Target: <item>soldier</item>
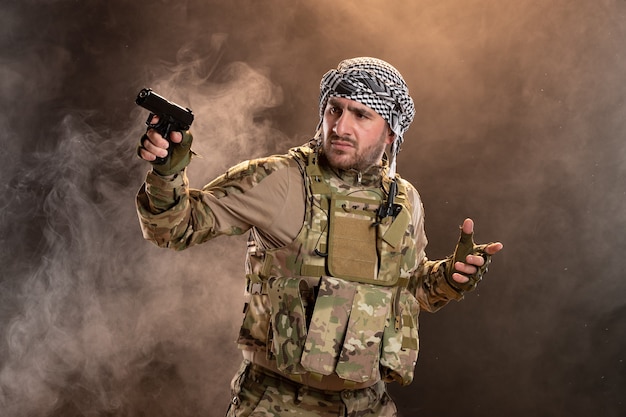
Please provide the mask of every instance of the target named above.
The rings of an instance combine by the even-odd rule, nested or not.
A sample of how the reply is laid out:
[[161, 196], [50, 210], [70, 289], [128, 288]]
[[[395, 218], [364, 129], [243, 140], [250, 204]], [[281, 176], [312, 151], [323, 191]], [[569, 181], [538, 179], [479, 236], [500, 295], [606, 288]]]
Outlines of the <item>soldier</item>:
[[[314, 138], [307, 144], [291, 149], [284, 155], [246, 161], [235, 166], [200, 190], [189, 188], [185, 168], [192, 158], [190, 132], [171, 132], [169, 142], [151, 128], [143, 135], [137, 154], [154, 165], [137, 197], [137, 206], [144, 237], [162, 247], [181, 250], [221, 235], [249, 234], [246, 261], [246, 302], [237, 344], [243, 353], [243, 363], [231, 383], [232, 400], [226, 416], [396, 416], [396, 407], [386, 391], [386, 384], [393, 381], [405, 385], [411, 383], [418, 352], [418, 315], [421, 310], [433, 312], [473, 289], [486, 271], [492, 255], [503, 249], [500, 242], [477, 246], [473, 240], [473, 220], [465, 219], [455, 253], [442, 261], [426, 259], [423, 205], [415, 188], [396, 173], [396, 157], [404, 136], [416, 113], [403, 76], [388, 63], [374, 58], [363, 57], [345, 60], [324, 75], [320, 87], [320, 119]], [[166, 158], [165, 164], [155, 164], [156, 158]]]

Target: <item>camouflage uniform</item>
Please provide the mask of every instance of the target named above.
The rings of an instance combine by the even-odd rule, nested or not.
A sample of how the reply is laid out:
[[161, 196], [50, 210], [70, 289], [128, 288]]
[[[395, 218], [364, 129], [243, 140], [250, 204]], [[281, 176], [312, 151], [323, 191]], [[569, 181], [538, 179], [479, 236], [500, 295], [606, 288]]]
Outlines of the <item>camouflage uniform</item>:
[[185, 173], [166, 179], [150, 173], [136, 200], [144, 237], [160, 246], [181, 250], [221, 235], [237, 235], [249, 231], [246, 277], [247, 301], [238, 343], [246, 358], [233, 382], [233, 401], [228, 415], [373, 416], [395, 416], [395, 407], [385, 391], [385, 382], [396, 381], [404, 385], [411, 382], [419, 345], [417, 332], [419, 310], [436, 311], [452, 299], [461, 299], [462, 295], [448, 284], [444, 273], [449, 260], [429, 261], [425, 256], [426, 239], [423, 226], [423, 209], [418, 193], [409, 183], [396, 176], [400, 210], [397, 216], [379, 220], [375, 213], [388, 191], [387, 165], [376, 166], [364, 172], [330, 170], [323, 162], [313, 141], [284, 155], [248, 161], [235, 166], [200, 190], [189, 189]]
[[370, 387], [357, 390], [348, 390], [336, 391], [317, 389], [294, 382], [262, 367], [254, 365], [245, 359], [232, 382], [232, 389], [235, 395], [226, 417], [257, 416], [278, 417], [282, 416], [317, 417], [354, 416], [364, 417], [387, 416], [396, 416], [397, 412], [395, 405], [386, 391], [384, 382], [380, 381]]

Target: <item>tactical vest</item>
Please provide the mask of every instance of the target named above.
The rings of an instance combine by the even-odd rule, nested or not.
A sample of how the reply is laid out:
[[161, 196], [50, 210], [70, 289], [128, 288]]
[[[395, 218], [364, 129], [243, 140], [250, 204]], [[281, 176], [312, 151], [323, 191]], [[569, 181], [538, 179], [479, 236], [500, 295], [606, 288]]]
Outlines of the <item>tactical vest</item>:
[[412, 381], [418, 350], [418, 326], [419, 303], [406, 288], [410, 275], [416, 268], [417, 252], [412, 221], [412, 208], [408, 198], [405, 183], [398, 177], [398, 193], [395, 201], [401, 208], [396, 216], [378, 221], [376, 214], [392, 181], [382, 174], [382, 188], [378, 175], [373, 186], [351, 186], [321, 168], [315, 151], [307, 147], [292, 149], [291, 154], [299, 164], [305, 180], [306, 204], [304, 224], [297, 238], [288, 246], [277, 248], [264, 248], [257, 229], [252, 229], [249, 239], [246, 265], [248, 298], [238, 341], [242, 349], [265, 350], [280, 371], [293, 377], [306, 373], [316, 377], [335, 373], [349, 384], [367, 382], [381, 376], [388, 381], [394, 380], [404, 385]]

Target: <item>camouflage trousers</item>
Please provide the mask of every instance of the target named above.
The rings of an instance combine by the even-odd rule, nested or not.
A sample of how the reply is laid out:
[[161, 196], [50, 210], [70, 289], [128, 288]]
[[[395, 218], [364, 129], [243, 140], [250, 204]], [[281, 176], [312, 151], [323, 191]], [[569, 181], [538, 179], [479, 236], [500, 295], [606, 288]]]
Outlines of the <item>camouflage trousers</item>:
[[284, 416], [303, 417], [397, 417], [396, 407], [386, 390], [386, 385], [382, 380], [370, 387], [356, 390], [330, 391], [324, 391], [296, 383], [264, 368], [244, 360], [238, 372], [232, 380], [231, 387], [233, 397], [229, 408], [226, 417], [280, 417]]

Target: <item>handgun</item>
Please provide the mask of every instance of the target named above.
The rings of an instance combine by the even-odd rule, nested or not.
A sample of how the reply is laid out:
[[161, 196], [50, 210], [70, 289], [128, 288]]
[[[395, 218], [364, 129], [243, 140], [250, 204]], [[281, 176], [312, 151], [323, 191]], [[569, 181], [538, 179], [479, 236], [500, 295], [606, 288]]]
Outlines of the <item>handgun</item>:
[[[157, 94], [151, 88], [144, 88], [139, 92], [135, 101], [137, 105], [147, 109], [150, 113], [146, 121], [147, 129], [153, 129], [159, 133], [162, 137], [169, 141], [169, 133], [173, 131], [184, 131], [188, 130], [193, 122], [194, 118], [192, 110], [188, 108], [184, 108], [172, 102]], [[158, 157], [153, 163], [158, 165], [164, 164], [169, 156], [163, 157]], [[151, 123], [155, 115], [159, 120], [155, 123]]]

